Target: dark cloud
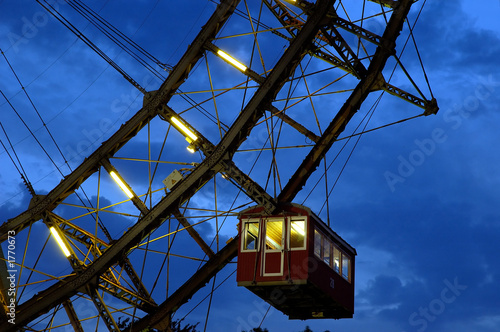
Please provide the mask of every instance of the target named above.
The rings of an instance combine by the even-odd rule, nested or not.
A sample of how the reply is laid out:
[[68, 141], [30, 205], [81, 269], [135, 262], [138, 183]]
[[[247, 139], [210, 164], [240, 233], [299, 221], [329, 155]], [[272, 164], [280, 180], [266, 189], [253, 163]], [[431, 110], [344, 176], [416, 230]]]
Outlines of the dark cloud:
[[427, 2], [415, 30], [415, 35], [427, 70], [461, 73], [473, 73], [488, 74], [498, 67], [497, 55], [500, 51], [498, 32], [488, 30], [478, 25], [474, 18], [468, 15], [464, 8], [464, 1], [451, 3], [437, 2]]
[[21, 183], [17, 188], [18, 190], [16, 194], [8, 200], [4, 202], [0, 207], [0, 221], [2, 224], [8, 220], [18, 215], [27, 209], [30, 201], [31, 200], [31, 196], [28, 191], [25, 185]]

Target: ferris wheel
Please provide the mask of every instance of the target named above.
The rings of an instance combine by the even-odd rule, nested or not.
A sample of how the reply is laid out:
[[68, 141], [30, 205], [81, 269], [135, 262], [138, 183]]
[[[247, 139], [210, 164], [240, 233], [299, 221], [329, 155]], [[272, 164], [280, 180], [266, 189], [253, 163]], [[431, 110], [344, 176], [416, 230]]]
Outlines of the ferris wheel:
[[[331, 296], [321, 301], [276, 302], [271, 299], [274, 289], [291, 298], [305, 299], [312, 288], [300, 288], [291, 270], [293, 255], [310, 248], [310, 256], [331, 268], [332, 277], [327, 280], [329, 288], [352, 287], [352, 291], [341, 296], [354, 296], [354, 250], [335, 230], [329, 219], [330, 195], [360, 138], [367, 133], [422, 116], [434, 114], [439, 110], [421, 66], [405, 66], [402, 54], [411, 48], [419, 61], [420, 55], [412, 32], [417, 19], [408, 19], [410, 11], [418, 18], [424, 4], [410, 0], [331, 1], [279, 0], [246, 1], [221, 0], [176, 64], [166, 65], [139, 47], [80, 1], [68, 1], [90, 22], [99, 26], [108, 38], [122, 39], [137, 49], [130, 53], [150, 61], [151, 72], [163, 82], [152, 91], [145, 88], [81, 33], [80, 38], [143, 94], [142, 107], [133, 111], [123, 124], [75, 168], [62, 175], [60, 183], [43, 196], [26, 180], [33, 199], [24, 212], [0, 224], [0, 235], [3, 249], [0, 270], [16, 270], [15, 324], [9, 323], [9, 294], [2, 292], [4, 310], [0, 316], [2, 331], [126, 330], [130, 331], [167, 330], [202, 305], [209, 321], [210, 306], [217, 302], [219, 286], [233, 282], [238, 272], [238, 282], [292, 318], [352, 318], [353, 304]], [[13, 234], [16, 238], [17, 261], [9, 268], [8, 247]], [[387, 98], [399, 100], [400, 110], [375, 110]], [[67, 23], [57, 9], [40, 0], [47, 11]], [[289, 309], [300, 304], [300, 313]], [[76, 28], [67, 24], [76, 35]]]

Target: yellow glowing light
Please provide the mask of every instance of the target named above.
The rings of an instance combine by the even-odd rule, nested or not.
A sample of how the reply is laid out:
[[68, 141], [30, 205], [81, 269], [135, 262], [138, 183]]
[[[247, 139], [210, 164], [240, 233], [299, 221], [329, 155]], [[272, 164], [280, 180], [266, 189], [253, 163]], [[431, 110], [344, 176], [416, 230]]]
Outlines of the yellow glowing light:
[[195, 153], [196, 151], [195, 147], [191, 145], [190, 144], [187, 148], [187, 150], [191, 153]]
[[298, 233], [303, 236], [305, 235], [305, 231], [304, 229], [303, 222], [292, 222], [292, 224], [291, 225], [293, 230], [294, 230]]
[[187, 137], [186, 139], [188, 139], [188, 138], [192, 141], [196, 141], [198, 137], [189, 129], [181, 122], [176, 118], [173, 116], [172, 115], [171, 120], [175, 126], [179, 128]]
[[111, 171], [110, 174], [111, 176], [114, 180], [120, 187], [130, 199], [133, 197], [133, 194], [123, 182], [117, 174], [113, 171]]
[[281, 247], [282, 246], [268, 236], [266, 234], [266, 238], [267, 242], [268, 242], [273, 246], [275, 247], [273, 248], [270, 249], [280, 249]]
[[58, 232], [54, 227], [50, 227], [50, 230], [56, 241], [66, 257], [68, 257], [70, 256], [70, 252], [66, 246]]
[[246, 71], [247, 67], [223, 51], [222, 50], [218, 50], [217, 53], [218, 55], [239, 69], [244, 72]]

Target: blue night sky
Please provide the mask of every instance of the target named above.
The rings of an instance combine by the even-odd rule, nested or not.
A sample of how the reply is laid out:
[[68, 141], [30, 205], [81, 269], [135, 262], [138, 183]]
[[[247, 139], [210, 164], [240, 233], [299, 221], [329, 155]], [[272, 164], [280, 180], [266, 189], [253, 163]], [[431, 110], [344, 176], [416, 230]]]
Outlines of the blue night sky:
[[[229, 264], [217, 275], [215, 286], [229, 277], [214, 293], [206, 331], [242, 331], [261, 325], [272, 332], [304, 330], [307, 324], [314, 331], [454, 332], [459, 331], [500, 332], [500, 266], [498, 257], [500, 233], [500, 156], [498, 152], [500, 113], [500, 2], [419, 0], [410, 13], [410, 21], [414, 22], [420, 8], [425, 4], [414, 31], [420, 55], [433, 92], [440, 109], [437, 115], [422, 117], [362, 135], [329, 198], [329, 209], [323, 208], [324, 200], [307, 197], [308, 191], [300, 192], [295, 201], [308, 206], [324, 220], [330, 219], [332, 228], [357, 250], [354, 319], [301, 321], [291, 320], [245, 289], [236, 286], [235, 261]], [[115, 70], [59, 22], [47, 14], [36, 1], [0, 1], [0, 47], [14, 69], [72, 169], [76, 167], [142, 106], [142, 95]], [[170, 1], [85, 1], [88, 5], [162, 62], [174, 66], [217, 6], [212, 2], [200, 0]], [[0, 120], [8, 136], [0, 131], [0, 138], [11, 155], [10, 140], [37, 194], [47, 193], [63, 178], [3, 96], [0, 96]], [[0, 59], [0, 89], [66, 176], [70, 171], [2, 55]], [[156, 90], [161, 83], [67, 5], [59, 1], [60, 12], [147, 90]], [[27, 209], [31, 196], [4, 148], [0, 146], [0, 224]], [[385, 95], [368, 129], [419, 114], [420, 109]], [[180, 319], [193, 309], [184, 321], [204, 328], [208, 299], [192, 309], [209, 294], [212, 281], [175, 314]], [[142, 166], [113, 159], [114, 164], [137, 190], [145, 192]], [[238, 154], [235, 163], [265, 186], [269, 167], [252, 169], [249, 162], [259, 158], [255, 152], [248, 155]], [[116, 155], [147, 159], [147, 134], [142, 132]], [[238, 191], [219, 177], [217, 186], [223, 186], [218, 209], [227, 210], [249, 201], [232, 201]], [[197, 113], [187, 112], [185, 118], [214, 142], [220, 139], [219, 132]], [[177, 143], [168, 145], [168, 152], [175, 161], [201, 162], [201, 156], [186, 156], [183, 137], [173, 132]], [[402, 59], [406, 67], [416, 73], [418, 86], [429, 96], [416, 53], [409, 47]], [[347, 96], [343, 94], [316, 105], [324, 120], [323, 130]], [[231, 78], [232, 70], [210, 55], [210, 70], [227, 76], [226, 81], [214, 83], [220, 88], [241, 83], [244, 77]], [[173, 274], [170, 287], [174, 289], [194, 272], [200, 262], [184, 263], [178, 256], [171, 259], [183, 271]], [[98, 197], [103, 207], [126, 199], [107, 179]], [[180, 232], [175, 254], [204, 257], [188, 235]], [[118, 237], [132, 224], [129, 218], [111, 215], [106, 222], [113, 236]], [[301, 150], [280, 155], [283, 160], [297, 159], [290, 170], [283, 169], [281, 182], [285, 183], [306, 154]], [[182, 91], [195, 91], [207, 86], [205, 61], [193, 73], [205, 78], [181, 86]], [[213, 190], [203, 188], [189, 204], [201, 208], [214, 204]], [[272, 64], [283, 45], [262, 40], [264, 58]], [[241, 149], [262, 147], [267, 131], [256, 129]], [[236, 231], [236, 218], [229, 218], [221, 233], [221, 247]], [[197, 225], [198, 231], [210, 244], [216, 224], [210, 222]], [[371, 96], [346, 130], [351, 133], [376, 98]], [[29, 240], [35, 254], [48, 236], [47, 228], [39, 223], [33, 227], [44, 233], [40, 241]], [[227, 98], [219, 103], [220, 109], [240, 108], [242, 100]], [[245, 20], [229, 22], [222, 34], [236, 33]], [[348, 153], [344, 152], [344, 159], [331, 169], [330, 186], [336, 179]], [[188, 108], [185, 101], [174, 97], [170, 105], [178, 111]], [[55, 211], [69, 219], [74, 212], [68, 204]], [[153, 138], [152, 151], [157, 154], [163, 141], [164, 136]], [[238, 114], [221, 111], [225, 123], [230, 124]], [[238, 58], [249, 63], [243, 47], [234, 51]], [[392, 83], [407, 88], [409, 83], [397, 75]], [[297, 117], [310, 128], [315, 127], [314, 118]], [[47, 257], [57, 254], [57, 247], [48, 248], [45, 264], [52, 264]], [[163, 165], [159, 178], [164, 178], [174, 169]], [[283, 132], [290, 145], [296, 144], [296, 136]], [[342, 142], [338, 142], [327, 157], [332, 160]], [[153, 133], [166, 129], [158, 122], [152, 128]], [[221, 38], [219, 45], [231, 49], [231, 43]], [[320, 177], [315, 174], [307, 184], [311, 187]], [[74, 196], [70, 196], [65, 203], [79, 204]], [[64, 275], [71, 272], [69, 264], [58, 274]], [[263, 68], [257, 63], [252, 68], [261, 74]], [[97, 194], [90, 192], [91, 200], [97, 204]], [[157, 243], [153, 248], [165, 251], [164, 245]], [[266, 190], [272, 195], [275, 188], [271, 185]], [[245, 11], [244, 1], [237, 8]], [[27, 236], [18, 234], [20, 243]], [[407, 32], [398, 41], [399, 48]], [[124, 208], [133, 212], [133, 205]]]

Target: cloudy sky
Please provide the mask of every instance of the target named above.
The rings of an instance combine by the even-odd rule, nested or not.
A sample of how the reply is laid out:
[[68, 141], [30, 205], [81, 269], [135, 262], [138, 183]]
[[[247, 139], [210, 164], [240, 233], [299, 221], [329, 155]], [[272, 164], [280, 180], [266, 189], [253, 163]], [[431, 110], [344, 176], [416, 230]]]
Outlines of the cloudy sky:
[[[234, 264], [230, 264], [216, 277], [215, 286], [229, 277], [214, 293], [207, 330], [216, 332], [223, 323], [226, 331], [237, 331], [262, 325], [272, 331], [302, 331], [308, 324], [313, 331], [385, 331], [389, 332], [436, 331], [466, 331], [491, 332], [500, 330], [500, 265], [498, 261], [500, 230], [500, 214], [497, 201], [500, 196], [500, 158], [496, 144], [500, 141], [499, 121], [500, 87], [500, 1], [487, 1], [480, 4], [472, 0], [446, 1], [428, 0], [425, 4], [414, 31], [420, 55], [434, 95], [440, 107], [439, 114], [413, 120], [365, 134], [360, 139], [329, 198], [328, 209], [323, 207], [325, 193], [310, 189], [319, 176], [313, 177], [295, 202], [310, 206], [323, 220], [330, 219], [332, 228], [357, 249], [355, 315], [351, 320], [291, 321], [243, 288], [236, 287]], [[0, 1], [0, 47], [5, 55], [0, 58], [0, 118], [3, 128], [0, 139], [14, 159], [10, 141], [30, 182], [38, 194], [48, 193], [63, 177], [54, 165], [66, 176], [142, 106], [142, 95], [113, 68], [34, 1]], [[87, 1], [88, 5], [165, 64], [174, 66], [216, 7], [209, 1], [158, 2], [145, 1]], [[162, 81], [135, 62], [62, 1], [58, 6], [64, 16], [147, 90], [155, 90]], [[0, 147], [0, 223], [15, 216], [27, 208], [31, 196], [5, 149]], [[216, 89], [239, 84], [244, 81], [211, 55], [196, 70], [197, 80], [188, 81], [180, 88], [184, 91], [197, 91], [208, 85], [206, 64], [224, 80], [213, 83]], [[255, 152], [237, 154], [238, 165], [272, 194], [279, 185], [273, 179], [267, 187], [269, 160]], [[420, 114], [415, 107], [385, 96], [368, 128]], [[118, 156], [148, 160], [147, 133], [142, 132], [119, 152]], [[185, 141], [174, 132], [173, 140], [164, 159], [188, 163], [201, 162], [201, 155], [185, 156]], [[101, 192], [89, 192], [92, 202], [107, 206], [121, 201], [125, 198], [107, 178]], [[222, 186], [218, 209], [227, 210], [249, 201], [232, 199], [239, 192], [219, 178], [206, 186]], [[139, 192], [145, 192], [143, 174], [136, 165], [113, 159], [114, 164]], [[186, 111], [185, 118], [214, 143], [220, 138], [218, 129], [197, 113]], [[429, 96], [415, 52], [410, 50], [401, 58], [407, 68], [415, 71], [419, 87]], [[214, 190], [205, 188], [190, 201], [191, 206], [214, 209]], [[346, 99], [346, 93], [316, 104], [325, 129], [332, 116], [326, 109]], [[153, 156], [159, 153], [167, 127], [159, 121], [151, 124]], [[106, 223], [115, 238], [134, 222], [129, 218], [109, 216]], [[271, 64], [285, 44], [262, 38], [263, 57]], [[241, 149], [257, 149], [268, 144], [265, 129], [256, 129]], [[204, 256], [188, 245], [189, 237], [179, 232], [177, 255]], [[186, 322], [205, 324], [208, 299], [187, 316]], [[181, 318], [209, 293], [210, 284], [181, 309], [176, 317]], [[229, 36], [249, 29], [235, 18], [221, 34]], [[219, 100], [219, 109], [241, 108], [242, 96]], [[196, 228], [209, 241], [217, 225], [212, 220]], [[221, 232], [221, 245], [236, 232], [234, 217]], [[180, 284], [199, 263], [191, 263], [186, 273], [172, 276], [172, 288]], [[343, 160], [332, 167], [329, 182], [331, 187], [346, 160], [344, 151]], [[179, 112], [189, 108], [189, 104], [178, 96], [169, 104]], [[6, 56], [43, 120], [37, 114], [6, 61]], [[237, 114], [221, 110], [221, 120], [230, 126]], [[284, 184], [297, 166], [292, 160], [290, 170], [280, 168]], [[422, 5], [422, 0], [414, 5], [409, 19], [414, 22]], [[68, 219], [74, 213], [68, 205], [56, 211]], [[315, 125], [314, 120], [299, 115], [297, 119], [312, 129]], [[235, 53], [245, 62], [251, 61], [243, 46]], [[166, 165], [158, 170], [161, 180], [175, 167]], [[357, 125], [375, 99], [368, 99], [357, 120]], [[304, 144], [300, 141], [290, 132], [287, 145]], [[43, 244], [49, 233], [38, 243], [32, 239], [34, 253]], [[217, 45], [231, 49], [230, 39], [221, 39]], [[308, 147], [296, 150], [299, 164]], [[192, 95], [195, 100], [210, 98], [210, 93]], [[404, 79], [396, 76], [394, 82], [412, 88]], [[296, 156], [284, 151], [280, 158], [286, 161]], [[327, 158], [329, 163], [340, 149], [335, 147]], [[48, 153], [42, 150], [27, 128], [33, 132]], [[256, 62], [252, 69], [263, 73], [263, 66]], [[317, 84], [322, 87], [326, 78], [320, 73]], [[320, 70], [322, 65], [313, 63], [309, 71]], [[215, 106], [207, 102], [204, 107], [210, 112]], [[79, 204], [72, 195], [66, 203]], [[45, 259], [57, 253], [49, 248]], [[348, 86], [353, 82], [341, 80], [339, 84]], [[27, 234], [19, 234], [19, 242], [26, 238]], [[133, 207], [124, 206], [123, 211], [133, 211]], [[238, 8], [245, 11], [244, 2]]]

